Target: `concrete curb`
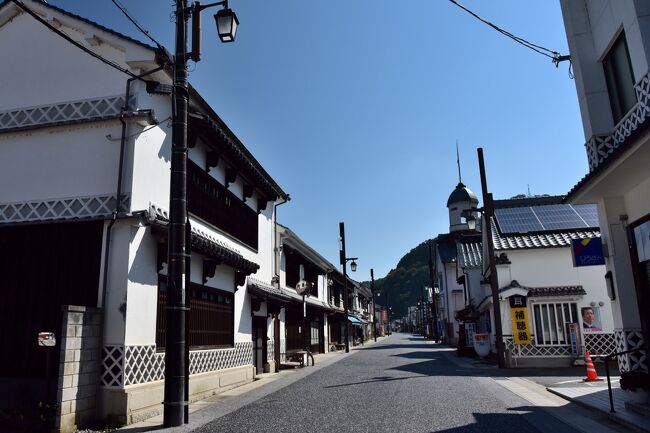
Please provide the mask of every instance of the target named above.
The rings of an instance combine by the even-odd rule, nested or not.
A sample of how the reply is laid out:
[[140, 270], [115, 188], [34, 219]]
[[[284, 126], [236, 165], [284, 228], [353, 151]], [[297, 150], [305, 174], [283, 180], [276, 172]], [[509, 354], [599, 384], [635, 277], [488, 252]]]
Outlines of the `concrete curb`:
[[556, 390], [555, 390], [550, 387], [546, 387], [547, 391], [562, 398], [588, 410], [600, 413], [608, 417], [609, 419], [622, 426], [630, 429], [636, 432], [643, 433], [650, 433], [650, 428], [645, 428], [629, 421], [617, 415], [617, 413], [612, 413], [607, 410], [587, 404], [575, 398], [564, 395]]

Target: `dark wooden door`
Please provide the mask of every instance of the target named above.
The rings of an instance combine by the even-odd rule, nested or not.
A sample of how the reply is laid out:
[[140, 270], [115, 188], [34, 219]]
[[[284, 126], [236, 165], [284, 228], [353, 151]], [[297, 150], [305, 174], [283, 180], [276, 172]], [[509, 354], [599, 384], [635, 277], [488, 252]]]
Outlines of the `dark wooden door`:
[[[58, 375], [58, 358], [63, 305], [97, 306], [103, 227], [103, 221], [0, 227], [0, 340], [6, 349], [0, 357], [0, 378], [44, 378], [46, 370], [46, 350], [53, 350], [49, 367], [51, 378]], [[47, 349], [37, 346], [37, 333], [44, 331], [56, 333], [57, 344], [55, 348]]]

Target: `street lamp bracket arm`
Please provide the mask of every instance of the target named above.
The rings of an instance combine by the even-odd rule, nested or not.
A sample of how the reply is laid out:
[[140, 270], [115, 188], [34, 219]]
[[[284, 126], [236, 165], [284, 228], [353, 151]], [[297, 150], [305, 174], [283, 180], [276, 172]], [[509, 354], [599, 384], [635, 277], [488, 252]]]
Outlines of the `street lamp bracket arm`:
[[196, 2], [191, 6], [187, 8], [186, 12], [195, 13], [199, 13], [204, 10], [212, 7], [219, 6], [224, 6], [227, 10], [228, 6], [228, 0], [222, 0], [222, 1], [205, 4], [201, 5], [200, 2]]

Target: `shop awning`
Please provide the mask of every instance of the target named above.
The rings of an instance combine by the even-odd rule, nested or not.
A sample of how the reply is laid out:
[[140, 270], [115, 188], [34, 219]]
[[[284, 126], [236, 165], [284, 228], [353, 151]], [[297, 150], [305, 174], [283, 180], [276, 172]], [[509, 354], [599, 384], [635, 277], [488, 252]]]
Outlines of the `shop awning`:
[[357, 325], [361, 326], [363, 323], [360, 319], [355, 316], [349, 315], [348, 314], [348, 319], [352, 325]]

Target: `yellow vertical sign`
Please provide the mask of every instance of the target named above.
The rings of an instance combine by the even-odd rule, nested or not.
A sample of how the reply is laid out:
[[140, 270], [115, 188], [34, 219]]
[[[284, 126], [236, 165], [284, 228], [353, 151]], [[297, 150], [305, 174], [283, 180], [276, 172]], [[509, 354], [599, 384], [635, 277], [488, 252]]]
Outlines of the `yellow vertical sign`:
[[532, 344], [531, 337], [529, 328], [528, 311], [526, 307], [515, 307], [511, 308], [512, 322], [512, 334], [514, 338], [514, 344]]

